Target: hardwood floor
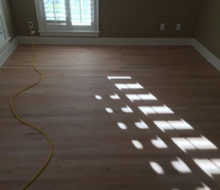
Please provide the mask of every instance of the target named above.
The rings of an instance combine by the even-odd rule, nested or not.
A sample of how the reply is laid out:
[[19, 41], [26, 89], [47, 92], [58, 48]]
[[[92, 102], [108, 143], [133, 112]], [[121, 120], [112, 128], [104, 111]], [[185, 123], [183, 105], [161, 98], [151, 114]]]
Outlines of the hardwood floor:
[[[191, 47], [92, 47], [50, 46], [37, 46], [38, 67], [45, 75], [44, 81], [38, 86], [16, 99], [15, 109], [23, 118], [48, 132], [55, 145], [55, 153], [51, 163], [41, 177], [28, 189], [33, 190], [173, 190], [202, 190], [203, 183], [212, 190], [220, 189], [220, 173], [216, 164], [213, 170], [217, 173], [209, 176], [195, 163], [194, 159], [220, 159], [220, 150], [201, 150], [197, 149], [184, 152], [173, 142], [171, 138], [205, 137], [218, 147], [220, 146], [220, 73], [205, 60]], [[31, 69], [32, 54], [29, 46], [20, 46], [0, 69], [0, 190], [18, 190], [39, 168], [48, 156], [48, 147], [46, 141], [37, 133], [21, 124], [13, 118], [8, 106], [9, 96], [18, 90], [36, 80], [38, 76]], [[194, 128], [190, 130], [167, 129], [163, 132], [153, 121], [166, 121], [183, 119]], [[145, 115], [140, 111], [139, 106], [162, 106], [167, 105], [173, 112], [172, 114], [149, 114]], [[158, 100], [138, 101], [131, 102], [125, 95], [130, 94], [146, 94], [151, 93]], [[119, 83], [139, 83], [145, 89], [134, 89], [120, 90], [114, 85]], [[184, 174], [182, 164], [177, 171], [171, 162], [177, 162], [179, 157], [192, 171]], [[167, 145], [167, 149], [159, 149], [150, 142], [158, 137]], [[131, 76], [133, 79], [117, 80], [108, 80], [106, 76]], [[138, 129], [133, 123], [143, 120], [150, 129]], [[164, 174], [160, 175], [150, 166], [153, 162], [161, 166]], [[135, 113], [125, 113], [120, 109], [128, 105]], [[127, 125], [127, 130], [121, 130], [117, 125], [118, 121]], [[136, 139], [143, 147], [135, 148], [131, 141]], [[115, 93], [119, 94], [120, 100], [112, 100], [109, 96]], [[111, 114], [106, 112], [104, 108], [110, 108], [115, 112]], [[103, 100], [96, 100], [95, 95], [101, 96]]]

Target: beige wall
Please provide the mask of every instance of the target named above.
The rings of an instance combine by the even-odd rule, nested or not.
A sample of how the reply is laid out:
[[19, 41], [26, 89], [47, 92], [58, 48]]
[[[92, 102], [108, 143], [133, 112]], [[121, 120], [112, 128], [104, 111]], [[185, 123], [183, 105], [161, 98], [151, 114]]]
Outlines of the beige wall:
[[1, 0], [2, 2], [3, 9], [6, 21], [7, 26], [8, 28], [9, 34], [12, 38], [15, 37], [14, 29], [13, 26], [11, 17], [11, 13], [9, 8], [8, 1], [6, 0]]
[[[196, 16], [198, 12], [198, 4], [200, 0], [100, 0], [100, 29], [102, 37], [192, 37], [194, 32], [194, 28], [196, 21]], [[9, 0], [10, 4], [13, 14], [14, 24], [16, 31], [17, 35], [28, 35], [29, 33], [27, 26], [27, 21], [32, 20], [37, 24], [34, 2], [34, 0]], [[159, 32], [159, 24], [164, 21], [168, 23], [167, 32]], [[175, 32], [175, 24], [182, 21], [183, 25], [183, 32]]]
[[200, 11], [198, 18], [198, 25], [195, 34], [196, 39], [200, 42], [213, 53], [220, 58], [220, 0], [202, 0]]
[[[100, 23], [102, 34], [103, 36], [112, 37], [191, 37], [194, 30], [195, 20], [197, 12], [197, 5], [199, 1], [195, 0], [100, 0]], [[167, 32], [160, 32], [159, 28], [160, 22], [167, 22]], [[179, 22], [183, 22], [183, 32], [175, 32], [175, 25]]]
[[27, 26], [27, 21], [33, 21], [35, 25], [36, 28], [37, 26], [37, 21], [34, 4], [34, 0], [8, 0], [9, 2], [12, 14], [13, 22], [16, 33], [16, 35], [29, 35], [29, 29]]

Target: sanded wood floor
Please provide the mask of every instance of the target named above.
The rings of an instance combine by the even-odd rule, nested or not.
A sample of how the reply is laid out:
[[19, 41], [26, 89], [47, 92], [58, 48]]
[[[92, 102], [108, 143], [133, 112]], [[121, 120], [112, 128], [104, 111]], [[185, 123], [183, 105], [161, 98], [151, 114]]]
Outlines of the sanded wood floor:
[[[30, 90], [16, 100], [15, 108], [23, 118], [48, 132], [55, 145], [55, 153], [51, 163], [45, 172], [29, 189], [34, 190], [172, 190], [215, 190], [220, 189], [220, 143], [220, 73], [216, 70], [191, 47], [82, 47], [60, 46], [37, 46], [38, 67], [45, 75], [44, 81], [38, 86]], [[0, 67], [0, 190], [18, 190], [38, 170], [47, 157], [48, 153], [47, 142], [37, 133], [21, 124], [13, 118], [8, 106], [9, 96], [19, 89], [35, 81], [38, 77], [31, 69], [32, 56], [30, 46], [19, 46], [4, 66]], [[188, 124], [189, 129], [184, 129], [179, 126], [165, 128], [154, 121], [184, 121]], [[185, 140], [197, 137], [197, 144], [190, 148], [182, 149], [172, 140]], [[149, 95], [157, 99], [139, 100], [128, 100], [127, 94], [142, 94]], [[116, 84], [139, 84], [142, 88], [120, 89]], [[140, 108], [160, 108], [164, 108], [150, 113], [143, 113]], [[107, 76], [130, 76], [132, 79], [108, 79]], [[202, 136], [214, 146], [207, 146], [201, 140]], [[113, 99], [117, 94], [121, 99]], [[140, 125], [146, 128], [140, 129]]]

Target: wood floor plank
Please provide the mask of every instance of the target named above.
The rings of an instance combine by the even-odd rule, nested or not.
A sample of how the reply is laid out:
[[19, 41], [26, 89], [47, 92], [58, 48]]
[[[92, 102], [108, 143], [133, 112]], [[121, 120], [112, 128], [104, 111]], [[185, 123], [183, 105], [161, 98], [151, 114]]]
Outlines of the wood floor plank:
[[[181, 150], [170, 139], [176, 137], [183, 138], [204, 136], [220, 148], [220, 73], [216, 70], [191, 47], [136, 47], [62, 46], [36, 46], [37, 58], [37, 66], [44, 74], [44, 79], [42, 83], [16, 99], [15, 107], [17, 112], [26, 120], [45, 130], [53, 139], [55, 146], [55, 153], [51, 163], [44, 173], [29, 189], [34, 190], [142, 190], [150, 189], [155, 190], [196, 190], [203, 187], [203, 183], [212, 190], [219, 189], [220, 175], [213, 175], [212, 179], [194, 163], [193, 158], [208, 159], [220, 159], [220, 150], [192, 150], [186, 153]], [[0, 68], [0, 189], [9, 190], [19, 189], [38, 170], [48, 154], [48, 148], [47, 143], [39, 134], [17, 122], [10, 112], [8, 105], [9, 96], [18, 90], [38, 79], [37, 75], [31, 70], [32, 54], [29, 46], [19, 46], [8, 60], [5, 65]], [[192, 126], [194, 130], [162, 131], [155, 125], [154, 120], [177, 120], [182, 118]], [[145, 115], [137, 108], [141, 106], [159, 106], [167, 105], [175, 114], [165, 114]], [[131, 102], [125, 95], [129, 93], [152, 93], [158, 101], [137, 101]], [[176, 161], [179, 157], [193, 172], [186, 174], [179, 173], [171, 164], [172, 161]], [[140, 83], [145, 89], [129, 90], [120, 90], [116, 88], [115, 83]], [[167, 145], [169, 149], [158, 149], [152, 145], [151, 139], [161, 138]], [[159, 175], [150, 166], [149, 162], [157, 162], [164, 170], [165, 174]], [[132, 80], [108, 80], [106, 76], [131, 76]], [[145, 130], [138, 129], [134, 123], [142, 120], [148, 125], [149, 129]], [[143, 150], [136, 149], [132, 144], [132, 140], [139, 140], [143, 146]], [[130, 106], [134, 113], [123, 113], [120, 108]], [[118, 121], [127, 125], [127, 130], [123, 131], [117, 125]], [[116, 93], [120, 96], [120, 100], [112, 100], [109, 96]], [[111, 114], [106, 112], [104, 108], [110, 108], [115, 112]], [[101, 96], [103, 100], [96, 100], [95, 95]]]

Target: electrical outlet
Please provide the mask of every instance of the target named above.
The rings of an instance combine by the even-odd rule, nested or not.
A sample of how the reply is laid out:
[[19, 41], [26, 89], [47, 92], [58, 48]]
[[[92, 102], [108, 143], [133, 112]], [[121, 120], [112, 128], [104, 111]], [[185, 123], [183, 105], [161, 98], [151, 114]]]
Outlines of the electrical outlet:
[[181, 31], [182, 29], [182, 25], [183, 24], [179, 23], [176, 25], [176, 31]]
[[33, 30], [32, 29], [34, 28], [34, 24], [33, 21], [29, 21], [27, 22], [29, 29]]
[[161, 23], [160, 26], [160, 31], [165, 31], [166, 29], [166, 23]]
[[32, 35], [35, 35], [36, 33], [35, 29], [34, 31], [33, 29], [31, 32]]

